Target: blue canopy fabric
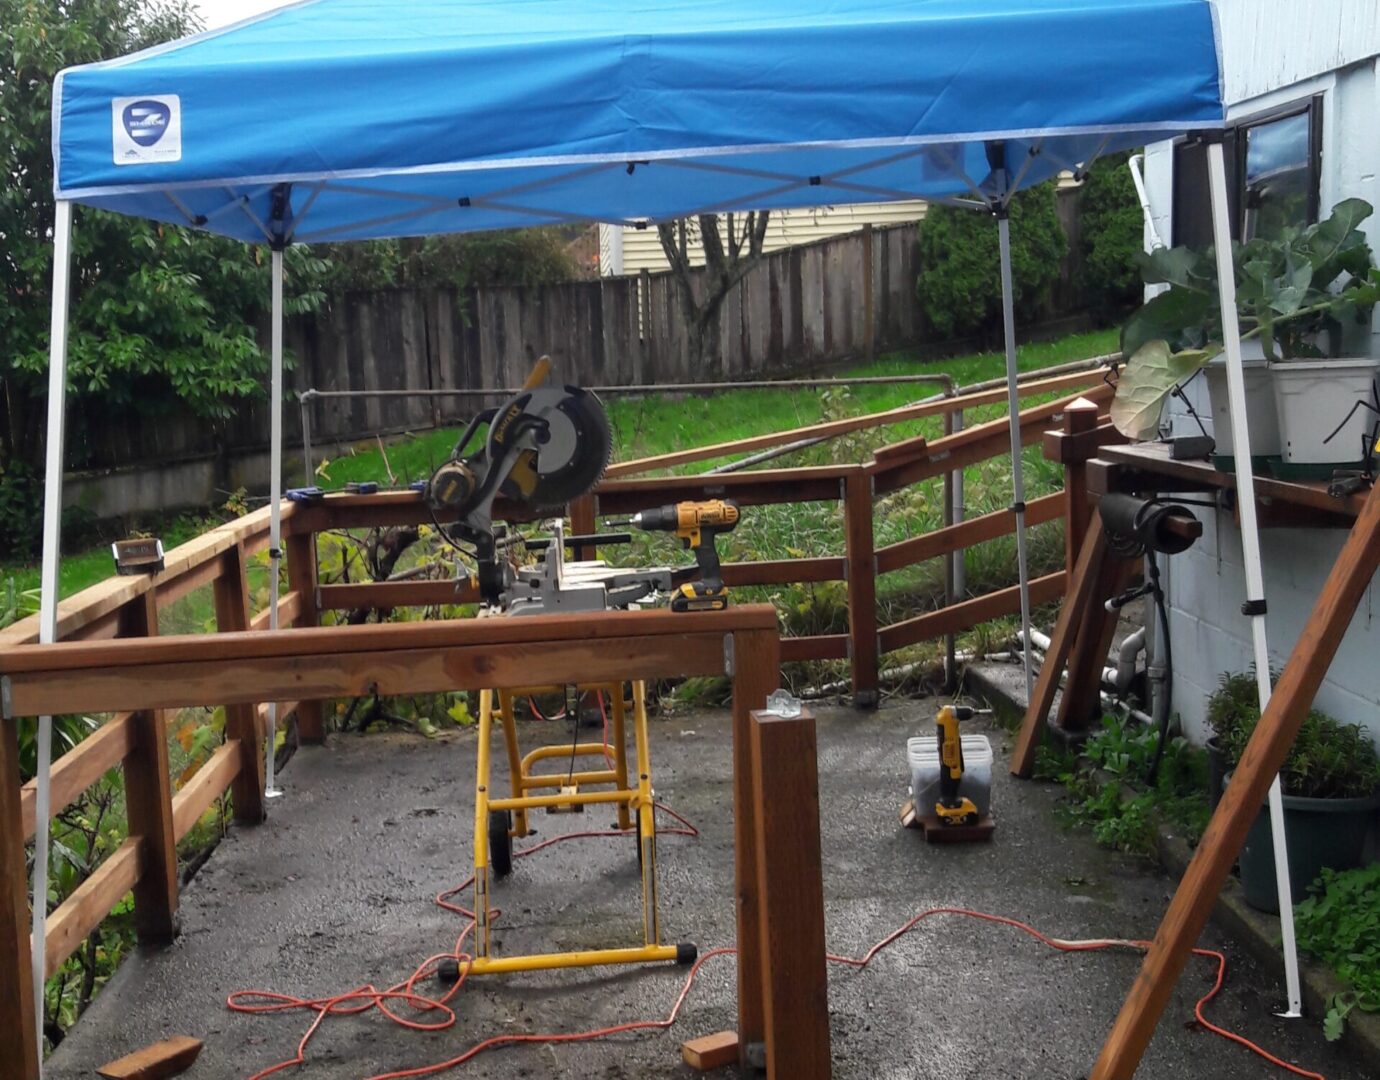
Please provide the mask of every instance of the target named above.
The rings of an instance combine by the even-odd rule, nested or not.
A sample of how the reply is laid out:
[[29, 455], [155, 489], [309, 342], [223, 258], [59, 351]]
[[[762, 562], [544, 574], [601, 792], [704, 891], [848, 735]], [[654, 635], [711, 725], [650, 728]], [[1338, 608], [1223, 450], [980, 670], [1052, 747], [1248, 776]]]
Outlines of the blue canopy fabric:
[[1223, 125], [1215, 10], [1205, 0], [445, 0], [307, 0], [264, 16], [115, 60], [65, 70], [53, 95], [57, 197], [253, 241], [302, 242], [486, 230], [566, 221], [653, 222], [704, 212], [914, 199], [996, 199], [1113, 150]]

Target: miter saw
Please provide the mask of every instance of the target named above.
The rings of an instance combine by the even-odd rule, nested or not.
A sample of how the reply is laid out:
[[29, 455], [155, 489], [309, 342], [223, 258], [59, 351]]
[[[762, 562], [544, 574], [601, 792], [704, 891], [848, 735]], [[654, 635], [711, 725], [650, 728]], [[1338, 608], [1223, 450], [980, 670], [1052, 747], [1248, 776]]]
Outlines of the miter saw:
[[[551, 524], [553, 540], [526, 539], [493, 522], [493, 502], [501, 494], [539, 517], [547, 510], [559, 515], [567, 504], [590, 490], [604, 473], [611, 456], [611, 429], [602, 405], [595, 395], [578, 387], [545, 385], [550, 372], [550, 358], [542, 356], [519, 392], [500, 406], [475, 415], [460, 438], [449, 460], [435, 471], [424, 492], [435, 523], [443, 536], [476, 561], [475, 581], [482, 601], [511, 615], [621, 609], [655, 593], [669, 594], [675, 584], [669, 568], [627, 570], [606, 567], [602, 562], [564, 562], [566, 544], [630, 542], [628, 534], [565, 538], [559, 518]], [[519, 567], [515, 557], [517, 547], [545, 554], [536, 565]], [[474, 450], [468, 449], [485, 423], [488, 429]]]
[[[468, 544], [477, 567], [477, 583], [483, 600], [497, 605], [514, 580], [514, 570], [506, 552], [508, 541], [505, 528], [493, 525], [493, 501], [500, 494], [529, 508], [534, 514], [559, 509], [588, 491], [601, 477], [611, 456], [611, 432], [605, 411], [595, 395], [575, 386], [544, 386], [550, 371], [550, 359], [543, 355], [519, 392], [499, 407], [476, 414], [462, 434], [449, 460], [434, 472], [424, 493], [435, 523], [447, 539]], [[469, 449], [481, 427], [488, 428], [477, 448]]]

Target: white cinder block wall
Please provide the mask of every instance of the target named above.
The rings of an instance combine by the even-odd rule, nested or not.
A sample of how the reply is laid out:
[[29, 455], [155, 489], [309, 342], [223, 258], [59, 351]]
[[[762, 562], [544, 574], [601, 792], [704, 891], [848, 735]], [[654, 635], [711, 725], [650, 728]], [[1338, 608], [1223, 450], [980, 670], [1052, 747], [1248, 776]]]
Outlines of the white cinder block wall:
[[[1277, 0], [1265, 6], [1250, 0], [1219, 0], [1229, 117], [1242, 118], [1318, 93], [1324, 94], [1321, 204], [1324, 214], [1344, 197], [1361, 196], [1380, 209], [1380, 7], [1372, 0], [1345, 0], [1321, 6], [1308, 0]], [[1206, 738], [1206, 703], [1222, 672], [1246, 670], [1251, 661], [1250, 628], [1239, 608], [1245, 597], [1240, 534], [1229, 514], [1194, 508], [1206, 525], [1203, 538], [1188, 552], [1165, 561], [1175, 670], [1173, 706], [1194, 742]], [[1329, 529], [1267, 529], [1261, 535], [1272, 663], [1281, 666], [1293, 647], [1341, 547], [1344, 533]], [[1314, 704], [1342, 720], [1361, 723], [1380, 739], [1380, 598], [1372, 582]], [[1172, 151], [1166, 143], [1147, 150], [1146, 179], [1157, 229], [1167, 242], [1172, 235]], [[1358, 327], [1347, 342], [1349, 353], [1380, 355], [1380, 318], [1374, 318], [1369, 333]], [[1188, 388], [1188, 396], [1211, 432], [1211, 419], [1201, 378]], [[1176, 434], [1198, 429], [1176, 402], [1167, 419]], [[1372, 247], [1380, 253], [1380, 222], [1372, 217], [1367, 229]]]

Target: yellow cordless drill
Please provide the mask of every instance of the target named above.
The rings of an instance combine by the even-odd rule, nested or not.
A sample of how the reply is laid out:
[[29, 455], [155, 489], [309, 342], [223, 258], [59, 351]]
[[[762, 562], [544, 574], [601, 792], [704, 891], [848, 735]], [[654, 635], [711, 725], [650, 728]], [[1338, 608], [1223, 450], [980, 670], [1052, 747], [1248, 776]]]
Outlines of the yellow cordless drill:
[[976, 805], [968, 797], [960, 795], [960, 787], [964, 769], [964, 762], [959, 724], [979, 714], [980, 710], [968, 706], [946, 705], [939, 710], [937, 717], [938, 745], [940, 757], [940, 797], [935, 806], [935, 813], [941, 824], [949, 826], [976, 824], [979, 817]]
[[626, 522], [609, 523], [613, 525], [632, 525], [647, 531], [674, 532], [681, 540], [684, 547], [694, 551], [699, 572], [698, 579], [680, 583], [672, 597], [671, 610], [680, 612], [725, 610], [728, 606], [728, 594], [723, 582], [715, 541], [719, 534], [732, 531], [741, 519], [738, 505], [726, 499], [682, 502], [640, 512]]

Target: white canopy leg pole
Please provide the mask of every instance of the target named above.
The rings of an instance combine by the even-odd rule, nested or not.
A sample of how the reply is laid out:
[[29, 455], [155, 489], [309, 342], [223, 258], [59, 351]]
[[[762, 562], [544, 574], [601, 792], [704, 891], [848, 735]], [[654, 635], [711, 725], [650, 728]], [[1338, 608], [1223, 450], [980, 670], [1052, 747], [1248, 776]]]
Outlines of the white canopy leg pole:
[[1025, 527], [1025, 493], [1023, 475], [1021, 424], [1017, 376], [1017, 360], [1009, 219], [1004, 209], [998, 216], [1002, 294], [1013, 488], [1013, 508], [1016, 518], [1015, 534], [1017, 550], [1026, 699], [1030, 701], [1033, 691], [1032, 659], [1030, 641], [1031, 623], [1027, 547]]
[[[1232, 430], [1247, 593], [1247, 602], [1242, 609], [1250, 616], [1259, 701], [1262, 714], [1270, 698], [1271, 688], [1262, 564], [1260, 551], [1254, 481], [1247, 416], [1229, 220], [1223, 148], [1219, 141], [1208, 146], [1209, 178]], [[1301, 1016], [1301, 1000], [1291, 890], [1280, 781], [1277, 775], [1270, 789], [1268, 801], [1272, 832], [1288, 1000], [1287, 1017]]]
[[[282, 555], [281, 542], [283, 365], [283, 251], [274, 249], [271, 256], [272, 302], [270, 411], [271, 421], [270, 456], [270, 539], [269, 632], [279, 629], [279, 579]], [[283, 793], [275, 784], [275, 768], [278, 702], [269, 702], [267, 713], [267, 735], [265, 796], [272, 799]]]
[[[72, 203], [62, 199], [56, 203], [50, 337], [50, 361], [47, 423], [39, 643], [50, 644], [57, 640], [63, 473], [65, 441], [65, 415]], [[31, 962], [41, 1077], [42, 1061], [46, 951], [46, 910], [49, 876], [49, 846], [52, 716], [40, 716], [37, 746], [37, 783], [35, 809], [35, 858], [32, 887]]]

